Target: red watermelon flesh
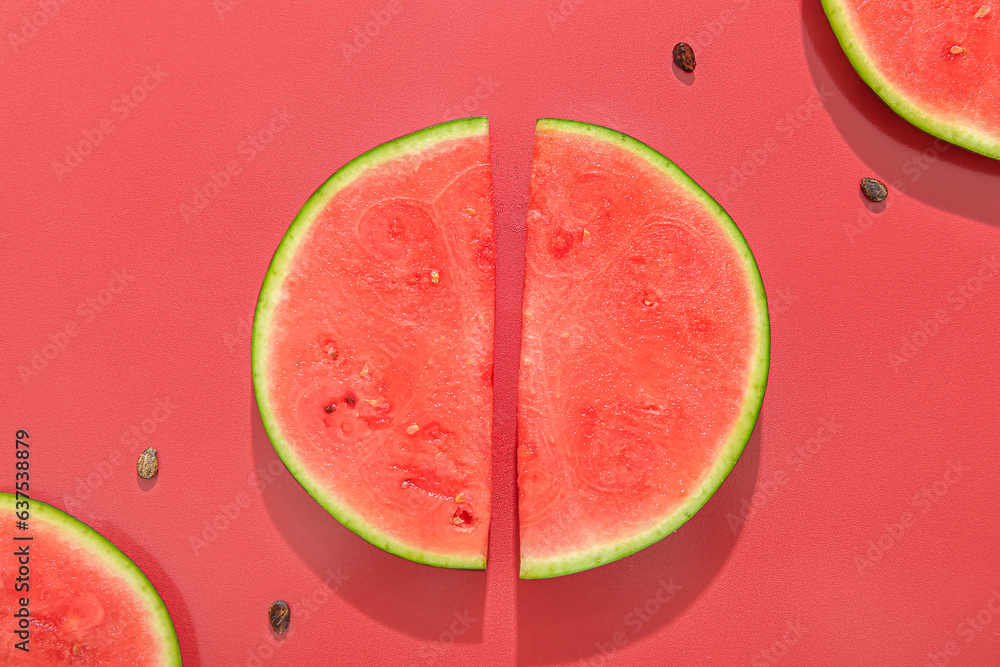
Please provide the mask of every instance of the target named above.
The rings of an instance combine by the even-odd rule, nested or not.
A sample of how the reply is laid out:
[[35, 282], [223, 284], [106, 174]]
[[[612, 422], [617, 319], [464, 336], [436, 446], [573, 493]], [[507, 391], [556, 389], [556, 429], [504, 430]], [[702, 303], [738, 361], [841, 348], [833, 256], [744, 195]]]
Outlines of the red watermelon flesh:
[[673, 163], [638, 141], [608, 129], [581, 123], [548, 119], [537, 123], [530, 191], [518, 413], [521, 575], [526, 578], [555, 576], [596, 566], [640, 549], [675, 529], [705, 502], [735, 463], [753, 428], [766, 382], [769, 342], [766, 301], [755, 262], [741, 234], [724, 211]]
[[[16, 529], [15, 496], [0, 492], [0, 530], [8, 537], [0, 561], [0, 605], [5, 610], [0, 626], [4, 639], [0, 646], [0, 664], [33, 666], [78, 665], [82, 667], [116, 665], [131, 667], [181, 665], [176, 635], [165, 606], [146, 577], [122, 552], [91, 528], [57, 509], [35, 500], [29, 500], [28, 531]], [[28, 601], [29, 613], [27, 653], [16, 647], [25, 638], [14, 633], [23, 629], [20, 618], [13, 616], [21, 607], [22, 598]], [[31, 536], [32, 540], [14, 540], [9, 538]], [[16, 554], [24, 548], [28, 551], [26, 556]]]
[[893, 0], [889, 2], [872, 2], [865, 0], [823, 0], [824, 7], [839, 41], [858, 73], [895, 111], [914, 124], [936, 136], [989, 156], [1000, 158], [1000, 4], [986, 0]]
[[438, 125], [380, 146], [346, 165], [313, 195], [289, 229], [275, 255], [260, 295], [254, 329], [254, 381], [262, 419], [276, 450], [302, 485], [345, 525], [385, 550], [428, 564], [479, 569], [485, 566], [491, 499], [492, 362], [495, 263], [489, 149], [486, 118], [472, 118]]

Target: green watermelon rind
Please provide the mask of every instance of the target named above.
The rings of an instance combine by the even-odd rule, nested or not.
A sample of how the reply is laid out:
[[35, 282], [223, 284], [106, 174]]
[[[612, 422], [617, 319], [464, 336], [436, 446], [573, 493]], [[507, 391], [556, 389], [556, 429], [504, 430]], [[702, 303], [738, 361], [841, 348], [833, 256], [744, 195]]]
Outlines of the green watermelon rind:
[[346, 527], [377, 547], [406, 559], [434, 566], [464, 569], [483, 569], [486, 565], [486, 557], [470, 558], [448, 553], [440, 553], [417, 549], [378, 529], [361, 514], [327, 491], [309, 471], [296, 454], [294, 447], [285, 437], [269, 404], [266, 392], [268, 333], [271, 329], [271, 320], [289, 266], [294, 259], [299, 243], [308, 236], [312, 223], [331, 198], [370, 168], [404, 156], [420, 152], [446, 141], [488, 134], [487, 117], [471, 117], [440, 123], [382, 144], [358, 156], [339, 169], [310, 197], [294, 219], [278, 246], [263, 282], [255, 312], [251, 350], [253, 385], [262, 422], [277, 453], [295, 479], [332, 515]]
[[[124, 579], [139, 597], [149, 613], [148, 621], [151, 628], [160, 635], [164, 651], [160, 658], [160, 664], [165, 666], [182, 665], [178, 639], [175, 628], [165, 604], [153, 585], [139, 567], [115, 545], [97, 531], [82, 521], [51, 505], [32, 498], [29, 502], [31, 518], [29, 522], [39, 522], [51, 525], [67, 540], [95, 554], [100, 560], [102, 569]], [[15, 494], [0, 492], [0, 505], [5, 512], [15, 512]]]
[[601, 545], [579, 552], [552, 558], [527, 560], [521, 557], [520, 579], [536, 579], [560, 576], [585, 570], [617, 560], [647, 547], [678, 529], [701, 508], [721, 485], [740, 457], [754, 429], [764, 396], [768, 375], [770, 351], [770, 330], [766, 295], [758, 267], [744, 236], [727, 212], [703, 189], [672, 161], [639, 140], [609, 128], [576, 121], [547, 118], [538, 120], [537, 131], [542, 132], [547, 130], [578, 133], [619, 146], [644, 159], [684, 188], [710, 212], [727, 235], [742, 259], [754, 302], [757, 306], [758, 349], [749, 370], [747, 386], [742, 413], [736, 422], [716, 462], [687, 501], [648, 530], [622, 541]]
[[951, 143], [992, 158], [1000, 159], [1000, 136], [992, 136], [981, 129], [942, 119], [917, 105], [911, 98], [901, 92], [884, 76], [866, 50], [863, 37], [852, 20], [847, 4], [842, 0], [822, 0], [822, 4], [836, 36], [849, 61], [866, 84], [894, 111], [910, 123], [931, 134]]

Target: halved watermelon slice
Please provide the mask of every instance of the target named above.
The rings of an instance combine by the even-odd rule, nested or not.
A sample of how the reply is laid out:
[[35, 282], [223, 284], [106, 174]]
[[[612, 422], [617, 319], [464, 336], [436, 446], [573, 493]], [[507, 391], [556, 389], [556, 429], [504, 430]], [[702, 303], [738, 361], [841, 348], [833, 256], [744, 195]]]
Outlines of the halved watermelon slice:
[[545, 119], [537, 123], [530, 190], [518, 415], [518, 473], [520, 522], [521, 578], [540, 578], [568, 574], [612, 561], [645, 547], [678, 528], [706, 502], [735, 464], [752, 432], [763, 397], [769, 362], [769, 326], [765, 294], [755, 261], [741, 233], [723, 209], [676, 165], [643, 143], [610, 129], [572, 121]]
[[379, 547], [408, 559], [439, 566], [478, 568], [485, 567], [491, 498], [492, 366], [495, 258], [487, 119], [471, 118], [440, 124], [381, 145], [342, 167], [309, 199], [280, 242], [263, 284], [254, 321], [252, 356], [254, 386], [262, 421], [278, 454], [305, 489], [346, 526]]
[[1000, 5], [983, 0], [896, 0], [892, 2], [872, 2], [865, 0], [823, 0], [823, 5], [835, 33], [847, 56], [864, 81], [896, 112], [910, 122], [935, 136], [993, 158], [1000, 157]]
[[[56, 508], [34, 499], [29, 500], [27, 530], [16, 529], [16, 512], [26, 509], [9, 493], [0, 493], [0, 529], [6, 537], [0, 564], [3, 617], [0, 627], [4, 640], [0, 645], [0, 665], [156, 666], [181, 665], [177, 635], [165, 605], [145, 575], [127, 556], [92, 528]], [[28, 618], [21, 617], [22, 601], [28, 601]]]

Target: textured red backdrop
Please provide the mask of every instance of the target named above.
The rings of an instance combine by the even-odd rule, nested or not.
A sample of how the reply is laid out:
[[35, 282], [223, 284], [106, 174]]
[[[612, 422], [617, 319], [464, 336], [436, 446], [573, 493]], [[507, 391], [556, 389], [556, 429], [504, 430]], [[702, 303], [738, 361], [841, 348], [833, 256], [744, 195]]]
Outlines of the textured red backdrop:
[[[815, 0], [620, 3], [592, 0], [421, 3], [404, 0], [274, 3], [240, 0], [185, 0], [164, 11], [112, 2], [9, 0], [0, 3], [3, 186], [0, 190], [0, 278], [4, 288], [0, 433], [31, 432], [33, 484], [38, 497], [73, 512], [117, 543], [151, 577], [174, 617], [187, 665], [1000, 665], [999, 375], [1000, 163], [939, 142], [895, 117], [853, 73]], [[676, 533], [633, 557], [589, 572], [549, 581], [516, 580], [514, 413], [526, 196], [534, 118], [546, 115], [591, 121], [630, 133], [673, 158], [729, 210], [753, 248], [769, 295], [773, 336], [770, 382], [757, 430], [731, 477], [698, 515]], [[496, 487], [489, 572], [444, 571], [404, 561], [367, 544], [327, 515], [285, 471], [264, 434], [251, 396], [249, 328], [261, 279], [282, 233], [307, 197], [341, 164], [374, 145], [444, 119], [475, 114], [490, 116], [498, 218]], [[277, 642], [267, 630], [265, 609], [277, 597], [292, 603], [292, 634]], [[862, 175], [896, 183], [885, 207], [868, 205], [857, 190]], [[139, 483], [133, 462], [147, 444], [162, 452], [156, 483]], [[671, 67], [670, 49], [680, 39], [694, 44], [699, 64], [692, 76]], [[13, 442], [0, 466], [2, 489], [13, 486]]]

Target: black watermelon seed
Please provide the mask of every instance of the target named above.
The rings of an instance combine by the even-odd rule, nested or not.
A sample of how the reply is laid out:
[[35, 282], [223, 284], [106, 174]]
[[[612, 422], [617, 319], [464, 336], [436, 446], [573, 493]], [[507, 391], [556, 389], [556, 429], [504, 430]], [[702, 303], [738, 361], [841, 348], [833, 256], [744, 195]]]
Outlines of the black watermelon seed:
[[692, 48], [688, 43], [680, 42], [673, 49], [673, 59], [675, 64], [681, 69], [687, 72], [691, 72], [695, 69], [696, 63], [695, 56]]
[[332, 413], [336, 409], [336, 405], [335, 404], [331, 404], [324, 407], [324, 411], [328, 413]]
[[866, 177], [861, 179], [860, 186], [862, 192], [866, 198], [873, 202], [882, 202], [887, 198], [888, 192], [886, 185], [882, 182], [876, 179]]
[[290, 609], [288, 605], [285, 601], [279, 600], [271, 604], [268, 610], [268, 616], [269, 622], [273, 630], [280, 634], [285, 632], [289, 625], [290, 619]]

